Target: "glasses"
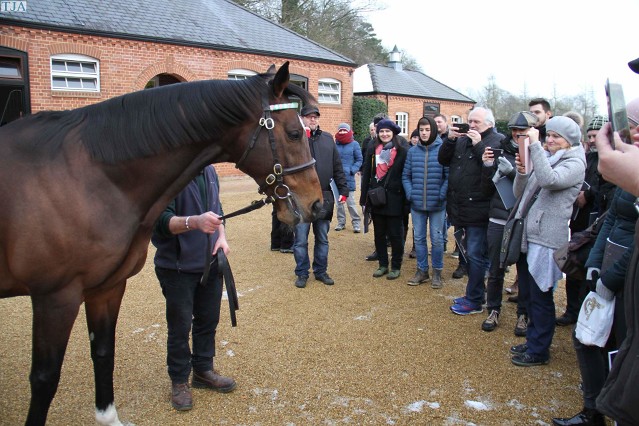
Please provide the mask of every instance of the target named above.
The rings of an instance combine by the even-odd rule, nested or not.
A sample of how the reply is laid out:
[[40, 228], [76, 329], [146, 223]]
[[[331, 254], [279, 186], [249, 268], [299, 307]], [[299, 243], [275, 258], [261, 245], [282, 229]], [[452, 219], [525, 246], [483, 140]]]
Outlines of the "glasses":
[[310, 120], [318, 120], [319, 118], [319, 116], [315, 115], [308, 115], [304, 117]]

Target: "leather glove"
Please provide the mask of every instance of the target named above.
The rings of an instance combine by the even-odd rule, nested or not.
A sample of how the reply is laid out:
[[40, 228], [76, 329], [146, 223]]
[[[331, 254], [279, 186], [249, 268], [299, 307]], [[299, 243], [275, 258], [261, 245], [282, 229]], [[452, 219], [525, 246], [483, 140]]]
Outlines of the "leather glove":
[[604, 299], [608, 301], [612, 301], [614, 298], [614, 292], [607, 288], [599, 278], [596, 283], [596, 293]]
[[510, 162], [505, 158], [500, 156], [498, 159], [498, 169], [501, 173], [501, 174], [505, 176], [509, 174], [513, 171], [514, 168]]
[[590, 291], [596, 292], [596, 286], [600, 276], [600, 269], [598, 268], [590, 267], [587, 272], [586, 279], [586, 284], [587, 284]]

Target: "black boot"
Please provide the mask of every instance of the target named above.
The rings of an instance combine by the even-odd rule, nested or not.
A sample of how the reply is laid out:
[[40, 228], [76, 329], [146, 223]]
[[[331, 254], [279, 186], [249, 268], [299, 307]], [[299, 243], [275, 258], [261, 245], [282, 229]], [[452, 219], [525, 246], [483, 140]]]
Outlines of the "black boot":
[[600, 412], [595, 409], [584, 408], [581, 412], [570, 418], [553, 418], [552, 421], [553, 425], [562, 426], [573, 426], [577, 425], [590, 426], [605, 426], [605, 420], [604, 416]]

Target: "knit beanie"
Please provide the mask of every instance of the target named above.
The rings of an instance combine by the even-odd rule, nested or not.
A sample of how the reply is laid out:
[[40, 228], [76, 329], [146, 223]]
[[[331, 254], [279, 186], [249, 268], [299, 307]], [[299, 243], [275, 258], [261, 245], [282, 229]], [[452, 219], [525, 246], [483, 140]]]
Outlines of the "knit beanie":
[[411, 140], [414, 137], [419, 137], [419, 130], [415, 129], [411, 134]]
[[609, 121], [607, 117], [600, 115], [595, 115], [589, 123], [586, 130], [587, 132], [591, 130], [600, 130], [603, 125]]
[[338, 131], [342, 129], [346, 130], [347, 132], [351, 130], [350, 125], [346, 123], [340, 123], [338, 126]]
[[383, 119], [377, 123], [376, 128], [377, 134], [382, 129], [388, 129], [392, 131], [394, 135], [398, 135], [401, 131], [400, 127], [394, 122], [392, 120], [388, 119]]
[[571, 118], [563, 116], [555, 116], [548, 120], [546, 124], [546, 128], [547, 132], [552, 131], [558, 134], [569, 142], [571, 146], [579, 146], [581, 142], [581, 132], [578, 124]]

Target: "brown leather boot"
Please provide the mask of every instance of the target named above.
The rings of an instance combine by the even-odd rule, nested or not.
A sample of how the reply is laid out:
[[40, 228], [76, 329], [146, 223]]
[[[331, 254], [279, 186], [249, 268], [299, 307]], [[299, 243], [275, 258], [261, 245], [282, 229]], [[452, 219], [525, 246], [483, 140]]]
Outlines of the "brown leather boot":
[[179, 411], [186, 411], [192, 409], [192, 394], [188, 384], [186, 383], [172, 383], [171, 396], [171, 401], [173, 408]]
[[201, 372], [193, 371], [193, 375], [192, 386], [195, 388], [207, 388], [218, 392], [227, 393], [233, 391], [237, 385], [233, 378], [219, 375], [215, 370], [210, 370], [205, 372]]

